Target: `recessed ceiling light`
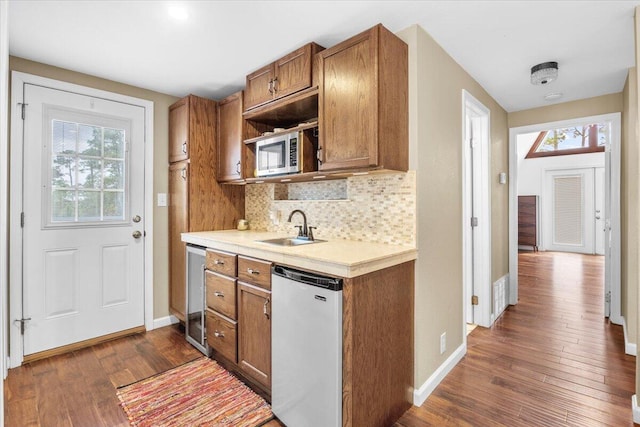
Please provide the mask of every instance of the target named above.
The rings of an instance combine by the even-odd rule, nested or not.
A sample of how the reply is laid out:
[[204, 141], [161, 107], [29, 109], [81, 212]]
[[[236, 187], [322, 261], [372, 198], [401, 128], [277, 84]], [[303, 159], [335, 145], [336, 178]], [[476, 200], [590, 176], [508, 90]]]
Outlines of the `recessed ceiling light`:
[[188, 17], [188, 13], [185, 7], [181, 5], [170, 5], [168, 8], [168, 12], [169, 16], [177, 20], [185, 21]]
[[554, 93], [549, 93], [544, 96], [544, 99], [548, 101], [551, 101], [556, 100], [562, 97], [563, 95], [562, 93], [558, 92], [552, 92]]

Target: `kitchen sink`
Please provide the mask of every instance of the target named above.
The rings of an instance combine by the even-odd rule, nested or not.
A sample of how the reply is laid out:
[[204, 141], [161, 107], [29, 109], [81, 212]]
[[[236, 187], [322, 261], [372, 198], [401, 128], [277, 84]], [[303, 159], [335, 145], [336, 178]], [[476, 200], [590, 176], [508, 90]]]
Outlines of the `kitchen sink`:
[[262, 240], [258, 240], [258, 242], [282, 246], [298, 246], [317, 243], [325, 242], [325, 240], [315, 239], [316, 240], [311, 240], [292, 237], [287, 238], [281, 238]]

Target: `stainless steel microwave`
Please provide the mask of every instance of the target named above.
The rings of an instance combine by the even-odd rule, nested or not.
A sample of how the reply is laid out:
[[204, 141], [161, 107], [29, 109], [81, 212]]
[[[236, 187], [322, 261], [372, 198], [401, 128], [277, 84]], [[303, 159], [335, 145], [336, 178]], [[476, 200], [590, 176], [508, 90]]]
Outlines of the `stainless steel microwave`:
[[317, 170], [317, 163], [315, 151], [317, 146], [317, 140], [309, 130], [300, 130], [293, 132], [275, 135], [256, 142], [256, 176], [261, 177], [276, 175], [292, 174], [302, 172], [308, 172]]

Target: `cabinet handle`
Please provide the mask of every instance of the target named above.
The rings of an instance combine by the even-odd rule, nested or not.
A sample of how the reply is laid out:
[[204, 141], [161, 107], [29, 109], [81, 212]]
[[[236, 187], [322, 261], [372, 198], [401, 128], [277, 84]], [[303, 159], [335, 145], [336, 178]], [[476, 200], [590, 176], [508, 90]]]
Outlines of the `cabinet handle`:
[[273, 80], [270, 80], [268, 83], [268, 90], [270, 94], [271, 94], [275, 93], [273, 91]]
[[183, 154], [187, 154], [187, 142], [185, 141], [182, 145], [182, 150]]
[[249, 274], [258, 275], [261, 273], [257, 270], [254, 270], [250, 268], [248, 268], [247, 271]]
[[272, 81], [273, 94], [274, 93], [276, 93], [278, 91], [277, 86], [278, 82], [278, 78], [276, 76]]
[[239, 176], [241, 173], [241, 163], [239, 160], [236, 165], [236, 172]]
[[186, 168], [183, 168], [181, 171], [181, 175], [182, 179], [186, 181], [187, 178], [186, 173]]
[[268, 311], [268, 306], [270, 302], [270, 298], [267, 297], [263, 306], [263, 312], [266, 318], [269, 319], [270, 315]]
[[224, 265], [225, 263], [224, 261], [219, 259], [215, 259], [214, 262], [215, 265]]
[[225, 296], [223, 292], [219, 291], [215, 291], [214, 294], [217, 297], [225, 298], [223, 297]]
[[322, 147], [318, 147], [316, 155], [317, 159], [319, 164], [322, 164]]
[[223, 332], [215, 331], [214, 334], [214, 336], [220, 338], [224, 338], [224, 334]]

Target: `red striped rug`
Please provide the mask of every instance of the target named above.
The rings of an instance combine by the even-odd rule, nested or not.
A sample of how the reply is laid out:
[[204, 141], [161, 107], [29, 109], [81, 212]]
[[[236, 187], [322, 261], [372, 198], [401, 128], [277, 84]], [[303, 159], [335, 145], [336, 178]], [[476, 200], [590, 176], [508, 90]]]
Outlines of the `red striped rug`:
[[270, 407], [263, 399], [213, 360], [203, 357], [165, 372], [118, 389], [117, 394], [123, 408], [133, 426], [143, 427], [194, 426], [216, 426], [253, 427], [261, 425], [273, 417]]

